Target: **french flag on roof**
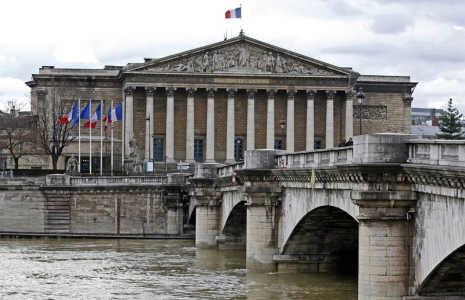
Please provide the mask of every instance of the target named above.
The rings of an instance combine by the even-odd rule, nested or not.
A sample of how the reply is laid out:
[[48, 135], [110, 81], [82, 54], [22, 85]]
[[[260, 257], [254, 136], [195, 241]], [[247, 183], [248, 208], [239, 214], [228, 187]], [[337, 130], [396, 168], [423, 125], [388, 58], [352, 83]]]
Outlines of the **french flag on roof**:
[[226, 19], [235, 18], [241, 18], [241, 7], [237, 8], [226, 11], [225, 16]]

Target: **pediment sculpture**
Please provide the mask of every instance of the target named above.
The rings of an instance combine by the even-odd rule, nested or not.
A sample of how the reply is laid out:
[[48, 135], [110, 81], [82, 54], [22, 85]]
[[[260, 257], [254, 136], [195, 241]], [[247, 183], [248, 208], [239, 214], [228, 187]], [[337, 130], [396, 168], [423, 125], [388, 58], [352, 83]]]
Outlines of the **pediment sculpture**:
[[200, 54], [193, 55], [157, 65], [148, 68], [147, 71], [162, 72], [187, 72], [210, 73], [240, 73], [283, 74], [306, 75], [336, 75], [333, 71], [324, 69], [281, 53], [267, 49], [263, 49], [250, 45], [239, 45], [237, 44], [232, 46], [208, 50]]

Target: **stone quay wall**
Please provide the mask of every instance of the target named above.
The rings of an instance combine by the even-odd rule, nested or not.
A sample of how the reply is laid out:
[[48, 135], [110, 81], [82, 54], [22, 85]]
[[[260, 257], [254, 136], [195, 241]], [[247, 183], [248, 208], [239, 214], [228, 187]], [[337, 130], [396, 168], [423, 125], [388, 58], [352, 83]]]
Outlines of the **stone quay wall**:
[[187, 197], [183, 197], [185, 193], [177, 186], [162, 185], [132, 186], [92, 186], [36, 185], [35, 183], [15, 180], [15, 184], [11, 186], [11, 182], [0, 182], [0, 209], [0, 233], [37, 234], [94, 235], [181, 235], [185, 232], [183, 228], [184, 218], [184, 202], [187, 202]]

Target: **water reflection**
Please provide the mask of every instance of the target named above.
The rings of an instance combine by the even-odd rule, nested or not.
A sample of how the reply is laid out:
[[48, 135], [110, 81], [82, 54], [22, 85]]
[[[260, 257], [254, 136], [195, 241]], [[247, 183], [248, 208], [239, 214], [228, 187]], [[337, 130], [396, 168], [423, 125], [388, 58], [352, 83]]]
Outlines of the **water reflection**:
[[294, 299], [357, 299], [356, 284], [356, 277], [321, 274], [264, 274], [245, 271], [245, 251], [205, 250], [195, 248], [194, 241], [162, 240], [120, 240], [68, 239], [0, 239], [0, 281], [1, 287], [0, 298], [11, 299], [192, 299], [249, 299], [253, 300]]

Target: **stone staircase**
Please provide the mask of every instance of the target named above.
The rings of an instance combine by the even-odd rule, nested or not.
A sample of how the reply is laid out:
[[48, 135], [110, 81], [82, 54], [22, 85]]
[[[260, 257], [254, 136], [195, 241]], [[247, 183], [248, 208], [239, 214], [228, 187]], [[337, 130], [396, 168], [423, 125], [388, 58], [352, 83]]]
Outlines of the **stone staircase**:
[[65, 195], [52, 195], [48, 194], [45, 205], [46, 210], [45, 231], [47, 233], [70, 233], [70, 216], [69, 197]]

